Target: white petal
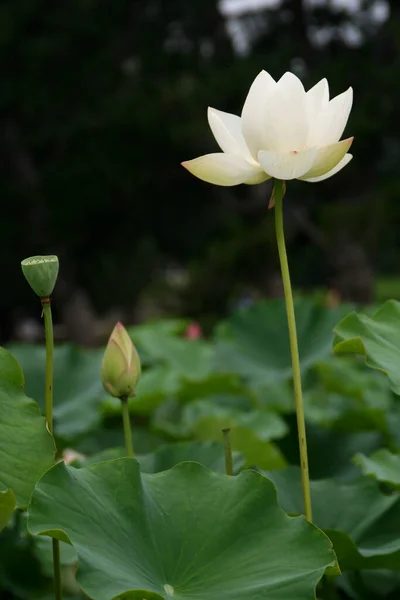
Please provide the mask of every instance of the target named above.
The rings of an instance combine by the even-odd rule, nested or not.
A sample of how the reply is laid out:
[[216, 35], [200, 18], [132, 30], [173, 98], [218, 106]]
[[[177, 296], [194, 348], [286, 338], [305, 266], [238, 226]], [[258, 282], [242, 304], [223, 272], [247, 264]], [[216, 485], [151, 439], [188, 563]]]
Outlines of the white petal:
[[340, 138], [346, 126], [351, 109], [353, 100], [353, 91], [351, 86], [347, 91], [334, 98], [328, 103], [326, 107], [321, 110], [313, 124], [308, 141], [309, 145], [325, 146], [337, 142]]
[[202, 156], [192, 160], [181, 163], [188, 171], [200, 179], [213, 184], [224, 186], [234, 186], [242, 183], [253, 184], [260, 183], [270, 178], [258, 165], [252, 165], [244, 159], [233, 154], [219, 153], [215, 153]]
[[298, 152], [289, 152], [283, 153], [268, 151], [260, 151], [258, 155], [259, 163], [266, 173], [272, 177], [283, 180], [289, 180], [299, 178], [310, 170], [316, 158], [317, 151], [315, 147]]
[[299, 178], [301, 179], [308, 182], [312, 182], [313, 183], [322, 181], [329, 178], [337, 173], [342, 169], [350, 162], [353, 157], [351, 154], [346, 154], [340, 162], [331, 170], [323, 175], [319, 177], [307, 178]]
[[264, 123], [260, 123], [260, 127], [264, 126], [263, 137], [263, 145], [261, 150], [269, 150], [281, 152], [289, 152], [295, 150], [300, 151], [306, 147], [309, 129], [306, 94], [301, 82], [296, 76], [291, 73], [285, 73], [276, 86], [275, 90], [271, 93], [267, 99], [265, 108], [266, 116]]
[[349, 149], [352, 143], [354, 138], [352, 137], [345, 140], [324, 147], [317, 150], [316, 160], [315, 161], [309, 172], [305, 173], [301, 179], [315, 178], [324, 175], [333, 169], [343, 158]]
[[238, 116], [209, 107], [208, 112], [208, 118], [209, 124], [215, 138], [223, 152], [229, 153], [244, 157], [251, 161], [252, 158], [245, 141], [242, 133], [241, 120]]
[[251, 86], [244, 104], [241, 116], [243, 136], [252, 155], [256, 159], [259, 150], [263, 148], [262, 133], [264, 129], [265, 117], [265, 104], [268, 97], [275, 88], [276, 84], [275, 80], [265, 71], [261, 71], [253, 82]]
[[315, 85], [306, 93], [307, 101], [307, 105], [309, 120], [311, 128], [315, 122], [321, 110], [328, 105], [329, 99], [329, 88], [327, 80], [324, 78]]

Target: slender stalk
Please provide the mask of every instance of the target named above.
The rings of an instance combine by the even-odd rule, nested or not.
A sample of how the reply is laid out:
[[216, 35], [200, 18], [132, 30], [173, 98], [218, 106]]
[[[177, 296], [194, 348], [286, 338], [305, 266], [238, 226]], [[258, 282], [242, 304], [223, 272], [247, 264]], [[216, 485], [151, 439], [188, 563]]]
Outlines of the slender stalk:
[[312, 513], [307, 449], [306, 433], [302, 392], [301, 376], [295, 316], [293, 299], [284, 233], [283, 218], [283, 182], [279, 180], [275, 180], [274, 188], [275, 208], [275, 220], [276, 236], [281, 269], [287, 315], [292, 365], [295, 400], [299, 444], [301, 475], [305, 515], [308, 521], [312, 522]]
[[231, 430], [230, 428], [225, 428], [222, 430], [223, 434], [225, 454], [225, 462], [226, 474], [232, 476], [233, 474], [233, 464], [232, 455], [231, 442], [231, 438], [230, 434]]
[[53, 538], [52, 541], [53, 563], [54, 580], [55, 594], [55, 600], [62, 600], [62, 586], [61, 573], [60, 550], [60, 545], [59, 540]]
[[130, 419], [128, 401], [128, 397], [121, 397], [122, 413], [124, 434], [127, 456], [134, 458], [134, 452], [133, 447], [131, 426]]
[[[45, 333], [46, 359], [45, 378], [45, 417], [49, 431], [53, 434], [53, 371], [54, 341], [52, 315], [51, 308], [50, 298], [46, 297], [41, 299], [43, 310]], [[55, 600], [62, 600], [62, 586], [61, 575], [60, 552], [60, 545], [58, 540], [53, 538], [52, 542], [53, 558], [54, 586], [54, 590]]]
[[44, 320], [45, 334], [46, 358], [45, 381], [45, 416], [50, 433], [53, 433], [53, 366], [54, 342], [52, 316], [50, 298], [44, 298], [42, 302]]

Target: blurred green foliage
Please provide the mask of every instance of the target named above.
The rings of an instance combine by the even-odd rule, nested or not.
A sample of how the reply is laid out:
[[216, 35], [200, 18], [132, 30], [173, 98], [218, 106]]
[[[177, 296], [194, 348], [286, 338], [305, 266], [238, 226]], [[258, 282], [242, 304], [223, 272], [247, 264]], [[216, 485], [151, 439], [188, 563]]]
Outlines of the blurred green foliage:
[[[143, 373], [136, 398], [130, 399], [134, 444], [143, 473], [152, 473], [165, 470], [185, 460], [199, 462], [218, 472], [225, 470], [221, 428], [231, 427], [235, 473], [246, 467], [261, 469], [276, 483], [280, 504], [291, 514], [301, 510], [298, 464], [298, 447], [292, 390], [285, 310], [283, 302], [272, 299], [238, 311], [219, 323], [208, 338], [187, 339], [187, 320], [164, 320], [133, 327], [129, 330], [142, 359]], [[354, 317], [344, 316], [350, 308], [346, 304], [327, 309], [316, 299], [296, 298], [296, 311], [299, 328], [310, 463], [316, 522], [332, 539], [344, 575], [334, 580], [334, 588], [342, 591], [346, 600], [361, 598], [367, 581], [371, 581], [370, 600], [388, 600], [399, 591], [397, 574], [400, 554], [400, 510], [396, 469], [400, 454], [400, 406], [390, 378], [363, 365], [363, 358], [332, 353], [332, 331], [335, 325], [342, 339], [354, 339]], [[77, 468], [124, 456], [120, 403], [103, 392], [98, 384], [102, 349], [85, 350], [69, 345], [61, 345], [55, 351], [55, 431], [58, 450]], [[50, 551], [47, 541], [32, 539], [26, 532], [23, 514], [16, 512], [12, 523], [0, 534], [0, 553], [7, 553], [6, 566], [0, 572], [0, 590], [16, 600], [47, 597], [49, 587]], [[25, 375], [25, 392], [43, 405], [44, 356], [42, 347], [14, 344], [9, 348], [22, 365]], [[390, 341], [399, 326], [392, 318], [400, 303], [388, 302], [378, 311], [383, 352], [377, 358], [374, 344], [372, 351], [381, 368], [391, 376], [391, 361], [396, 360], [397, 350]], [[67, 593], [76, 594], [74, 575], [75, 555], [66, 547], [63, 560]], [[376, 337], [376, 318], [357, 317], [363, 323], [366, 353], [371, 349], [367, 339]], [[28, 566], [29, 576], [22, 586], [10, 562], [23, 559]], [[322, 600], [331, 600], [331, 587], [324, 580], [318, 597]], [[9, 465], [8, 460], [0, 468], [0, 482]], [[387, 581], [380, 591], [378, 583], [385, 576]], [[349, 346], [347, 351], [357, 350], [357, 346]], [[375, 365], [367, 355], [367, 364]]]
[[[353, 163], [338, 176], [318, 186], [296, 182], [290, 185], [286, 200], [287, 231], [295, 283], [302, 287], [327, 284], [339, 290], [343, 297], [363, 301], [371, 299], [371, 272], [396, 273], [398, 260], [400, 124], [396, 117], [398, 102], [400, 10], [397, 1], [360, 0], [356, 12], [342, 4], [284, 0], [254, 12], [242, 0], [240, 13], [227, 11], [235, 2], [220, 3], [226, 11], [219, 10], [217, 0], [118, 0], [62, 0], [50, 4], [41, 0], [4, 0], [0, 7], [0, 72], [3, 78], [0, 99], [0, 191], [2, 199], [2, 224], [0, 267], [8, 292], [0, 298], [0, 319], [6, 332], [11, 307], [26, 304], [25, 286], [18, 271], [18, 260], [35, 253], [57, 252], [61, 260], [61, 274], [72, 290], [83, 286], [99, 312], [113, 306], [135, 306], [144, 290], [168, 311], [213, 317], [226, 311], [230, 299], [238, 300], [250, 290], [273, 293], [277, 262], [270, 215], [266, 210], [270, 185], [221, 189], [193, 179], [180, 166], [180, 162], [217, 148], [205, 118], [207, 105], [238, 113], [251, 82], [262, 67], [278, 78], [286, 69], [299, 73], [307, 87], [327, 76], [333, 95], [352, 85], [356, 96], [347, 132], [355, 135]], [[171, 268], [189, 268], [189, 285], [169, 295], [163, 274]], [[378, 20], [387, 7], [388, 19]]]

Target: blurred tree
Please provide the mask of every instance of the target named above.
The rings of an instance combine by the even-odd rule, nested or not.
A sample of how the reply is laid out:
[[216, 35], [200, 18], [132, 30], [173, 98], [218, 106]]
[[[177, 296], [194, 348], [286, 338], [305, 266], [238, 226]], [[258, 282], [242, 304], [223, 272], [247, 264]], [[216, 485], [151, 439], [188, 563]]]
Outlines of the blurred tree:
[[[40, 0], [3, 0], [0, 6], [0, 68], [3, 80], [0, 101], [0, 129], [2, 220], [0, 267], [8, 287], [0, 302], [0, 321], [3, 339], [8, 336], [12, 307], [29, 303], [29, 295], [19, 271], [19, 260], [35, 253], [58, 252], [61, 262], [60, 306], [68, 306], [71, 297], [79, 289], [98, 312], [114, 306], [135, 306], [142, 291], [158, 282], [168, 265], [190, 266], [192, 283], [178, 301], [166, 307], [197, 313], [225, 311], [230, 297], [250, 287], [269, 289], [277, 265], [272, 233], [272, 215], [265, 210], [270, 186], [221, 189], [193, 180], [180, 166], [180, 162], [216, 147], [205, 118], [209, 103], [223, 110], [239, 112], [250, 82], [262, 67], [278, 78], [287, 68], [300, 74], [308, 86], [326, 75], [335, 95], [351, 84], [355, 89], [355, 104], [348, 131], [355, 134], [355, 159], [341, 175], [319, 186], [297, 183], [290, 186], [286, 204], [290, 242], [296, 249], [293, 268], [299, 286], [335, 283], [344, 296], [370, 297], [370, 269], [396, 270], [400, 211], [397, 197], [400, 185], [397, 168], [400, 152], [400, 126], [397, 118], [400, 16], [398, 2], [364, 0], [356, 12], [331, 3], [284, 0], [262, 10], [246, 11], [246, 0], [232, 13], [234, 3], [198, 0], [60, 0], [55, 4]], [[357, 269], [356, 255], [360, 257], [365, 285], [356, 284], [356, 293], [340, 274], [344, 261], [335, 260], [345, 247]], [[386, 6], [391, 16], [383, 19]]]

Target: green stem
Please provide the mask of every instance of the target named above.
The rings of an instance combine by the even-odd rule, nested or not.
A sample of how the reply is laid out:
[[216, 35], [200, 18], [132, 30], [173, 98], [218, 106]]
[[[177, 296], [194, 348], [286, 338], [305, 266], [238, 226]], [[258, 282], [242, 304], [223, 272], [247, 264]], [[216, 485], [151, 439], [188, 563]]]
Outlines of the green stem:
[[[44, 320], [45, 334], [46, 357], [45, 380], [45, 417], [49, 431], [53, 434], [53, 366], [54, 344], [53, 325], [50, 298], [42, 298], [42, 304]], [[58, 539], [52, 539], [54, 581], [54, 590], [55, 600], [62, 600], [62, 585], [61, 574], [60, 551], [60, 545]]]
[[60, 545], [59, 540], [53, 538], [52, 541], [53, 561], [53, 565], [55, 596], [55, 600], [62, 600], [62, 587], [61, 572], [60, 549]]
[[275, 220], [276, 236], [282, 276], [287, 315], [292, 363], [294, 390], [299, 444], [301, 475], [305, 515], [308, 521], [312, 522], [312, 513], [309, 474], [306, 433], [302, 392], [301, 376], [295, 316], [293, 299], [284, 233], [283, 218], [283, 182], [279, 180], [275, 180], [274, 186], [275, 208]]
[[232, 457], [231, 440], [230, 436], [231, 428], [225, 428], [222, 430], [223, 434], [225, 454], [225, 460], [226, 474], [232, 476], [233, 474], [233, 464]]
[[46, 301], [42, 301], [45, 331], [46, 360], [45, 379], [45, 416], [48, 428], [51, 434], [53, 431], [53, 363], [54, 345], [53, 326], [50, 299], [46, 299]]
[[122, 412], [124, 435], [126, 448], [127, 456], [134, 458], [134, 452], [133, 447], [131, 425], [129, 411], [128, 401], [128, 397], [121, 397]]

